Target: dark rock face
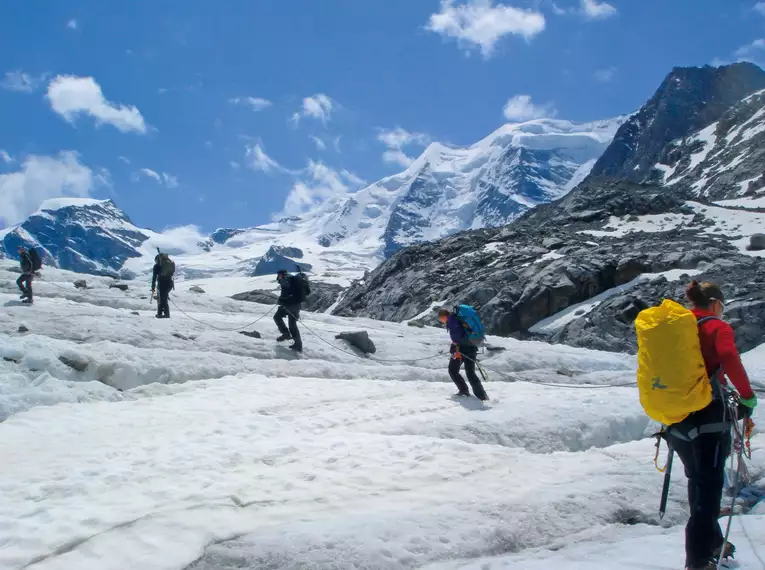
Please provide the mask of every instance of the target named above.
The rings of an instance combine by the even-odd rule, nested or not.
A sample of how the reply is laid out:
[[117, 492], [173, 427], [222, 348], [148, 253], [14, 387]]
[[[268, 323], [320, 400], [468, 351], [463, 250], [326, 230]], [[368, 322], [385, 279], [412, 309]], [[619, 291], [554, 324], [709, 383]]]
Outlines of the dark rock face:
[[[33, 247], [38, 246], [44, 264], [82, 273], [101, 275], [115, 275], [127, 259], [141, 255], [138, 249], [148, 236], [140, 232], [132, 223], [128, 217], [111, 202], [107, 201], [89, 203], [83, 206], [69, 206], [41, 212], [31, 216], [18, 228], [5, 235], [3, 245], [7, 256], [16, 259], [18, 246]], [[27, 236], [31, 236], [34, 241], [30, 242]]]
[[[311, 312], [324, 312], [336, 302], [343, 290], [342, 286], [313, 281], [310, 283], [311, 289], [311, 295], [302, 303], [302, 309]], [[239, 293], [232, 296], [232, 299], [270, 305], [274, 305], [278, 303], [278, 296], [270, 291], [254, 290], [254, 291]]]
[[755, 65], [748, 63], [740, 63], [717, 68], [707, 66], [700, 68], [675, 68], [666, 78], [652, 98], [634, 115], [620, 127], [613, 142], [594, 166], [590, 176], [610, 176], [637, 182], [656, 181], [655, 163], [660, 163], [668, 144], [703, 129], [718, 120], [733, 106], [752, 93], [765, 88], [765, 72]]
[[232, 299], [269, 305], [276, 305], [278, 301], [278, 296], [269, 291], [255, 290], [253, 291], [239, 293], [231, 296]]
[[756, 234], [750, 237], [750, 244], [748, 249], [752, 251], [758, 251], [765, 250], [765, 234]]
[[218, 229], [210, 235], [210, 239], [217, 244], [224, 244], [231, 238], [245, 232], [247, 230], [239, 229], [222, 229]]
[[263, 336], [257, 331], [252, 330], [254, 331], [239, 331], [239, 333], [245, 336], [252, 338], [260, 339]]
[[110, 283], [108, 288], [117, 289], [118, 289], [124, 292], [124, 291], [128, 291], [129, 287], [127, 284], [123, 283]]
[[73, 369], [79, 372], [84, 372], [87, 368], [89, 364], [88, 360], [78, 355], [59, 355], [59, 361]]
[[[258, 262], [251, 274], [253, 276], [275, 274], [282, 270], [290, 272], [294, 272], [299, 267], [301, 271], [310, 272], [312, 265], [305, 263], [299, 263], [292, 258], [303, 258], [303, 252], [298, 248], [288, 248], [276, 246], [272, 246]], [[291, 258], [287, 254], [292, 256]]]
[[336, 335], [336, 339], [344, 340], [359, 350], [366, 354], [374, 354], [376, 351], [376, 347], [369, 337], [367, 331], [360, 331], [356, 332], [344, 332]]
[[[588, 182], [558, 202], [540, 206], [505, 228], [462, 233], [436, 242], [411, 247], [398, 252], [365, 279], [349, 289], [333, 313], [346, 316], [361, 316], [398, 321], [413, 318], [434, 303], [452, 305], [462, 301], [477, 308], [489, 334], [527, 336], [530, 328], [565, 309], [610, 291], [616, 293], [588, 315], [583, 309], [563, 332], [555, 332], [554, 341], [608, 350], [631, 350], [635, 335], [630, 329], [638, 311], [660, 301], [663, 291], [632, 281], [643, 274], [708, 267], [704, 274], [726, 276], [730, 287], [748, 291], [747, 284], [755, 282], [752, 272], [759, 262], [741, 253], [723, 237], [705, 234], [708, 221], [698, 213], [685, 228], [655, 233], [608, 234], [604, 229], [612, 216], [629, 216], [631, 212], [656, 215], [687, 214], [693, 211], [680, 193], [668, 193], [656, 186], [604, 180]], [[765, 340], [765, 323], [741, 338]]]
[[[551, 342], [559, 342], [575, 346], [613, 351], [635, 352], [637, 348], [634, 321], [639, 311], [654, 305], [662, 299], [668, 298], [687, 304], [683, 290], [692, 277], [673, 282], [661, 277], [638, 285], [623, 295], [613, 297], [599, 305], [583, 319], [578, 319], [570, 323], [550, 338]], [[706, 265], [701, 273], [693, 276], [695, 280], [712, 282], [722, 286], [727, 298], [734, 299], [726, 307], [725, 319], [732, 325], [736, 333], [737, 348], [743, 352], [751, 349], [765, 341], [765, 267], [758, 260], [742, 256], [737, 256], [732, 259], [728, 257]]]
[[311, 312], [323, 312], [330, 308], [338, 299], [343, 292], [343, 288], [339, 285], [313, 281], [310, 283], [311, 293], [307, 299], [303, 303], [303, 310]]
[[78, 280], [74, 282], [74, 287], [78, 289], [88, 289], [86, 280]]

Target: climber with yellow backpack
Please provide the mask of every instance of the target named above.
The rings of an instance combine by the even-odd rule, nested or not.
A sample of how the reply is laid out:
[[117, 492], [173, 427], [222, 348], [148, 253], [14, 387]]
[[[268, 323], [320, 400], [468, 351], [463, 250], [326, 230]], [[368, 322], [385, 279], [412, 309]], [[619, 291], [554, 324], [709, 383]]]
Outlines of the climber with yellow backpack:
[[[715, 284], [692, 281], [685, 293], [693, 306], [690, 310], [671, 300], [666, 300], [659, 306], [642, 311], [635, 320], [638, 343], [638, 385], [641, 403], [648, 416], [666, 426], [662, 433], [672, 450], [682, 461], [688, 481], [690, 517], [686, 527], [686, 569], [691, 570], [716, 570], [719, 559], [732, 557], [736, 549], [723, 535], [718, 520], [725, 479], [725, 462], [731, 446], [731, 428], [736, 417], [750, 422], [757, 401], [735, 345], [733, 328], [722, 320], [725, 300], [721, 289]], [[738, 406], [734, 411], [729, 408], [725, 391], [728, 387], [726, 376], [736, 390]], [[667, 479], [663, 498], [666, 502]]]

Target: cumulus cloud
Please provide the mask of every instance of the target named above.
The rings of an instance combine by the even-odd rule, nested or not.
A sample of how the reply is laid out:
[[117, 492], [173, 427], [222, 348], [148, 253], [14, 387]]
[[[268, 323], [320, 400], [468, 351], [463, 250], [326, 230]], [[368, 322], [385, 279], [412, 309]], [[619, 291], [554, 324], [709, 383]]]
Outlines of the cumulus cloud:
[[765, 16], [765, 2], [758, 2], [754, 5], [753, 9], [762, 15]]
[[536, 119], [555, 116], [557, 114], [553, 105], [549, 103], [541, 105], [537, 105], [533, 103], [531, 96], [525, 95], [517, 95], [509, 99], [503, 109], [503, 114], [506, 119], [513, 122], [519, 122]]
[[546, 24], [545, 18], [539, 11], [516, 8], [502, 4], [494, 5], [494, 0], [469, 0], [464, 3], [455, 3], [455, 0], [441, 0], [440, 11], [430, 16], [426, 29], [448, 38], [455, 38], [460, 44], [469, 48], [478, 48], [486, 59], [491, 56], [498, 41], [508, 35], [516, 35], [528, 40], [543, 32]]
[[249, 106], [253, 111], [258, 112], [264, 110], [269, 107], [272, 106], [272, 102], [266, 99], [248, 96], [246, 97], [237, 97], [229, 99], [229, 102], [232, 104]]
[[404, 149], [411, 146], [424, 147], [428, 145], [431, 141], [430, 137], [425, 133], [410, 132], [400, 127], [391, 130], [385, 129], [379, 129], [377, 139], [387, 147], [382, 156], [384, 162], [406, 168], [414, 161], [414, 157], [408, 156]]
[[76, 19], [72, 19], [67, 22], [67, 28], [73, 30], [77, 30], [78, 28], [78, 23]]
[[190, 225], [164, 229], [161, 233], [152, 233], [147, 241], [143, 245], [144, 250], [155, 252], [157, 248], [170, 255], [179, 255], [187, 253], [193, 253], [201, 251], [200, 244], [206, 241], [207, 237], [202, 234], [197, 226]]
[[609, 18], [615, 16], [618, 12], [616, 8], [606, 2], [599, 2], [596, 0], [581, 0], [581, 13], [587, 18], [593, 20], [600, 20]]
[[2, 149], [0, 149], [0, 161], [1, 161], [7, 164], [10, 164], [14, 162], [14, 160], [10, 155], [9, 153]]
[[34, 92], [46, 80], [46, 74], [36, 76], [17, 70], [6, 72], [1, 82], [0, 85], [4, 90], [28, 93]]
[[309, 161], [308, 165], [302, 173], [308, 178], [296, 181], [286, 199], [283, 215], [292, 216], [300, 215], [333, 197], [345, 195], [352, 191], [357, 190], [367, 183], [360, 178], [347, 170], [338, 171], [320, 162]]
[[160, 173], [148, 168], [142, 168], [132, 176], [133, 181], [137, 182], [143, 177], [149, 178], [161, 185], [171, 189], [177, 188], [179, 184], [177, 176], [171, 175], [164, 172]]
[[317, 94], [310, 97], [303, 98], [302, 108], [292, 116], [291, 121], [296, 127], [303, 118], [311, 118], [320, 120], [324, 125], [330, 120], [335, 103], [330, 97], [324, 94]]
[[147, 133], [147, 128], [144, 119], [137, 107], [114, 104], [106, 100], [98, 83], [92, 77], [58, 76], [50, 82], [48, 87], [47, 98], [53, 110], [71, 124], [80, 115], [88, 115], [94, 118], [97, 125], [110, 124], [122, 132], [128, 132]]
[[80, 163], [78, 153], [71, 151], [65, 151], [54, 157], [31, 155], [24, 160], [18, 171], [0, 175], [0, 220], [8, 225], [19, 223], [36, 210], [44, 200], [59, 197], [89, 197], [92, 191], [99, 187], [108, 185], [108, 171], [95, 175], [91, 169]]
[[616, 76], [618, 70], [614, 67], [598, 70], [594, 73], [594, 78], [598, 81], [604, 83], [610, 83]]

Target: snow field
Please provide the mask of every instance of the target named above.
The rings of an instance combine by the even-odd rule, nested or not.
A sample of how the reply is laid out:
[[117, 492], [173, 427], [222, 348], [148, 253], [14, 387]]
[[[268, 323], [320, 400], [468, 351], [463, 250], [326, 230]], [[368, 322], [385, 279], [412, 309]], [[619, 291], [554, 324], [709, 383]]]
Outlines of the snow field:
[[[301, 323], [305, 352], [299, 356], [274, 342], [278, 334], [267, 307], [179, 289], [171, 298], [196, 321], [171, 306], [172, 319], [158, 321], [142, 287], [121, 291], [106, 289], [110, 279], [86, 278], [95, 289], [79, 293], [71, 284], [78, 275], [46, 268], [32, 307], [20, 306], [12, 286], [0, 287], [0, 436], [4, 458], [0, 497], [0, 569], [69, 570], [219, 570], [238, 568], [302, 569], [517, 568], [581, 568], [581, 558], [592, 561], [588, 568], [612, 568], [615, 561], [638, 565], [647, 544], [657, 546], [644, 568], [665, 556], [662, 568], [679, 567], [682, 561], [681, 529], [658, 529], [657, 509], [662, 477], [653, 469], [653, 426], [643, 414], [634, 387], [611, 387], [634, 382], [634, 360], [629, 356], [490, 337], [495, 350], [480, 357], [489, 374], [489, 403], [451, 397], [455, 390], [446, 373], [449, 340], [444, 330], [307, 313]], [[666, 525], [681, 525], [687, 515], [682, 469], [675, 469]], [[379, 351], [371, 359], [333, 336], [345, 330], [368, 330]], [[765, 436], [755, 435], [753, 473], [764, 473]], [[765, 356], [759, 348], [744, 356], [753, 376], [765, 370]], [[757, 562], [734, 530], [742, 570]], [[257, 319], [258, 340], [225, 329], [241, 328]], [[14, 279], [9, 262], [0, 262], [0, 283]], [[600, 388], [558, 388], [556, 384], [591, 385]], [[756, 531], [762, 521], [747, 516]]]

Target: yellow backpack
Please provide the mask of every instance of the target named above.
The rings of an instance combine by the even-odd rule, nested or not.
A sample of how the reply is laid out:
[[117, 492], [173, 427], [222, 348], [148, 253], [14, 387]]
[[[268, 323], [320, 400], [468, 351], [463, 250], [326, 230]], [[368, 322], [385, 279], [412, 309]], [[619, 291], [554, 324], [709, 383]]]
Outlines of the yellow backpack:
[[664, 300], [660, 306], [643, 310], [637, 317], [635, 322], [638, 344], [638, 386], [641, 404], [649, 417], [665, 425], [671, 425], [682, 421], [691, 413], [704, 408], [712, 402], [712, 388], [702, 355], [699, 338], [697, 319], [691, 311], [671, 300]]

